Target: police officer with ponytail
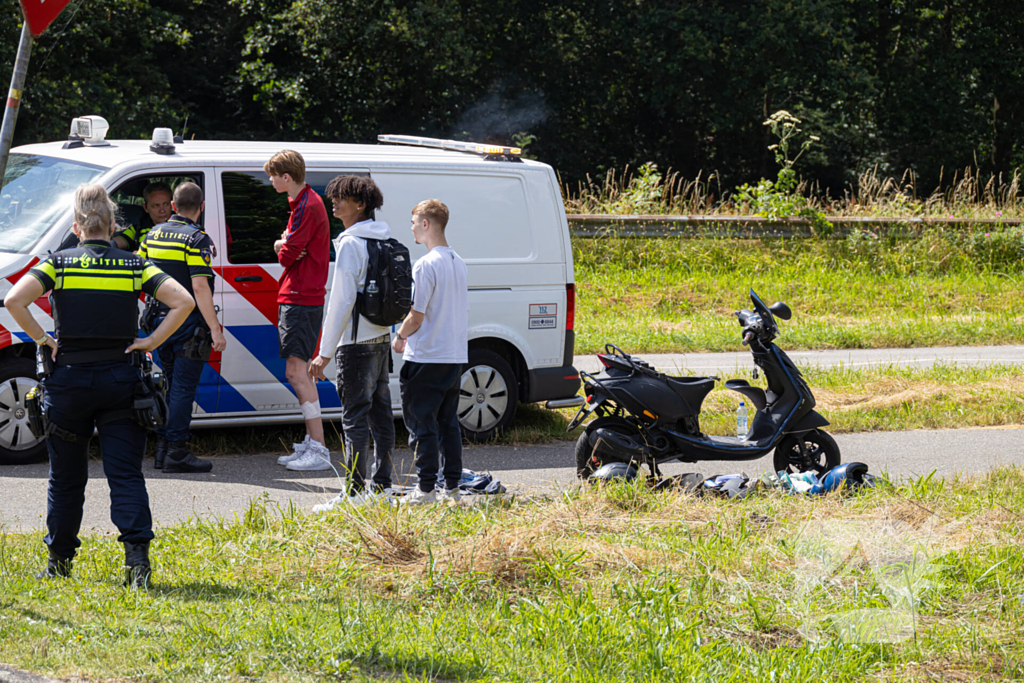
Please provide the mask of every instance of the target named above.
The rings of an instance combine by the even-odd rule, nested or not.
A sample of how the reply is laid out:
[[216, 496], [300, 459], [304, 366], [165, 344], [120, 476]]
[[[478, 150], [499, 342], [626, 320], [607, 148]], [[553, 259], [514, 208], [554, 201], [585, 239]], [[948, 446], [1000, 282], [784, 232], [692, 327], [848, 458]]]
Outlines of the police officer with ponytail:
[[[49, 563], [39, 578], [69, 577], [77, 548], [88, 475], [88, 442], [95, 428], [98, 432], [104, 470], [110, 489], [112, 521], [125, 548], [126, 585], [138, 587], [148, 586], [150, 571], [148, 548], [154, 533], [142, 466], [147, 434], [132, 410], [146, 389], [139, 355], [155, 349], [183, 323], [194, 307], [194, 300], [180, 285], [147, 260], [111, 245], [116, 208], [101, 185], [83, 185], [76, 191], [74, 232], [81, 240], [80, 246], [52, 253], [17, 282], [4, 299], [4, 305], [24, 331], [46, 350], [56, 367], [44, 381], [43, 409], [48, 420], [47, 443], [50, 465], [47, 513]], [[170, 312], [148, 338], [137, 339], [139, 292], [145, 292], [166, 304]], [[51, 295], [56, 341], [36, 322], [28, 307], [47, 292]]]

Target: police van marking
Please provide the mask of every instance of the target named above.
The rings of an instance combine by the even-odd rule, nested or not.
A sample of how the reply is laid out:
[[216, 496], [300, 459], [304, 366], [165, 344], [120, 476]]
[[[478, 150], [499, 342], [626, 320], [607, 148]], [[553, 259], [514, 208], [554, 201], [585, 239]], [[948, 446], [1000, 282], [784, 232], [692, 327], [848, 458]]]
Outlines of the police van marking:
[[557, 304], [553, 303], [545, 304], [530, 304], [529, 309], [529, 329], [555, 329], [557, 325]]

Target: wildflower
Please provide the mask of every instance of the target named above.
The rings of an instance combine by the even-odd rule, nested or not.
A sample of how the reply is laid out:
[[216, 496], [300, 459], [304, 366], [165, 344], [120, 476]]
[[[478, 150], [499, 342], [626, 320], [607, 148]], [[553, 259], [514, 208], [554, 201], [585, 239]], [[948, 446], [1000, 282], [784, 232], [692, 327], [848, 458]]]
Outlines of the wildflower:
[[990, 232], [986, 232], [985, 235], [985, 237], [989, 237], [991, 234]]

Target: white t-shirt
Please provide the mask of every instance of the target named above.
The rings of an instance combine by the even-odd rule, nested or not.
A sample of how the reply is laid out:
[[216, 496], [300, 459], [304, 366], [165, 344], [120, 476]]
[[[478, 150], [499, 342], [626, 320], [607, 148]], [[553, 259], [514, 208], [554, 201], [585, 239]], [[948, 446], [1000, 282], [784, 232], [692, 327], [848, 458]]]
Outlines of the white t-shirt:
[[408, 338], [402, 359], [422, 363], [468, 363], [468, 278], [466, 264], [451, 247], [436, 247], [414, 264], [413, 271], [414, 288], [412, 309], [424, 314], [424, 320], [419, 329]]

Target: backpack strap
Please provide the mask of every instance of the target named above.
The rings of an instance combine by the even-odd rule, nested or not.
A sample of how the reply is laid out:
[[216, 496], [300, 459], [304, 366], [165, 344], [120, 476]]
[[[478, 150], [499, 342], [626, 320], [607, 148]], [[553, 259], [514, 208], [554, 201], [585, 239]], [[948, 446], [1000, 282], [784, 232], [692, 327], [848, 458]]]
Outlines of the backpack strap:
[[[360, 315], [363, 299], [363, 293], [357, 291], [356, 300], [353, 309], [352, 336], [352, 343], [356, 343], [358, 331]], [[371, 242], [378, 241], [371, 238], [358, 237], [358, 239], [363, 239], [367, 250], [367, 264], [363, 287], [364, 293], [369, 285], [371, 269], [371, 259], [377, 260], [378, 254], [371, 254]]]

